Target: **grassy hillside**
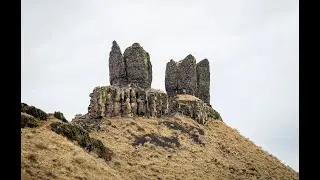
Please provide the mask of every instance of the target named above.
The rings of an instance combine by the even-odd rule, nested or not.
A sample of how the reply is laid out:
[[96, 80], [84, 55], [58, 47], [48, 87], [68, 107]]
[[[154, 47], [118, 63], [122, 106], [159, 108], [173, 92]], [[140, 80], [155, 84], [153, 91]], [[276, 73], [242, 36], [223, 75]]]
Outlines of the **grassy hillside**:
[[21, 166], [23, 179], [148, 179], [262, 179], [293, 180], [298, 178], [298, 173], [291, 169], [244, 137], [221, 121], [210, 121], [202, 126], [190, 118], [177, 116], [170, 118], [153, 119], [137, 118], [112, 118], [104, 119], [98, 124], [99, 128], [90, 132], [90, 137], [101, 140], [103, 144], [114, 152], [113, 158], [109, 161], [100, 158], [95, 154], [87, 151], [65, 137], [57, 134], [51, 130], [50, 123], [57, 120], [51, 117], [39, 127], [33, 128], [21, 128], [22, 148]]

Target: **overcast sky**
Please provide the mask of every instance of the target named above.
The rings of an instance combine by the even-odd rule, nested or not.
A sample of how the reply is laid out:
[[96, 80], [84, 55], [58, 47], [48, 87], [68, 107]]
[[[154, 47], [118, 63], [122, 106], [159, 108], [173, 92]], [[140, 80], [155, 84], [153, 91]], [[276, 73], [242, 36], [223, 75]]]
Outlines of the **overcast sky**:
[[62, 111], [69, 121], [78, 113], [86, 114], [89, 103], [89, 95], [96, 86], [109, 85], [109, 78], [108, 59], [113, 39], [117, 41], [122, 51], [137, 41], [150, 54], [153, 71], [153, 77], [152, 88], [165, 90], [165, 66], [170, 59], [181, 60], [189, 54], [194, 55], [198, 62], [206, 57], [210, 61], [211, 81], [211, 101], [215, 109], [219, 112], [226, 123], [277, 157], [283, 162], [298, 171], [299, 167], [299, 118], [299, 88], [299, 58], [298, 23], [299, 19], [298, 8], [298, 0], [199, 0], [195, 1], [185, 0], [126, 0], [45, 0], [22, 0], [21, 45], [21, 70], [22, 102], [39, 107], [47, 112]]

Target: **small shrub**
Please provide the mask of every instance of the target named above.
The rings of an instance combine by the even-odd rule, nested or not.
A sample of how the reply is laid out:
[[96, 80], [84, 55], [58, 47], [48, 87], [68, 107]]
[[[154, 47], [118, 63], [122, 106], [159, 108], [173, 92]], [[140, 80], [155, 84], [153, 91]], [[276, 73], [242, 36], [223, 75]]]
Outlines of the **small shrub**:
[[29, 127], [32, 128], [38, 127], [40, 124], [40, 123], [37, 119], [30, 115], [23, 113], [21, 113], [21, 128]]
[[104, 144], [99, 140], [90, 137], [88, 132], [86, 130], [79, 126], [74, 124], [57, 122], [54, 122], [50, 125], [52, 130], [58, 134], [62, 135], [66, 137], [71, 141], [76, 141], [78, 144], [80, 146], [89, 152], [93, 151], [95, 153], [101, 158], [105, 159], [106, 161], [110, 161], [114, 153], [108, 148], [104, 146]]
[[84, 148], [84, 147], [88, 147], [90, 144], [90, 138], [88, 132], [79, 126], [70, 124], [67, 124], [59, 122], [54, 122], [50, 125], [52, 130], [58, 134], [60, 134], [66, 137], [71, 141], [77, 141], [80, 146]]
[[30, 154], [26, 157], [32, 162], [37, 162], [37, 155], [33, 153]]
[[109, 149], [105, 147], [103, 143], [99, 140], [92, 138], [91, 139], [91, 143], [92, 141], [91, 147], [92, 145], [92, 151], [97, 154], [99, 158], [102, 158], [106, 160], [106, 161], [110, 161], [112, 156], [115, 154]]
[[55, 112], [54, 113], [54, 117], [63, 121], [64, 122], [68, 122], [64, 116], [63, 113], [62, 113], [59, 111]]
[[213, 110], [214, 112], [214, 119], [222, 120], [222, 119], [219, 113], [215, 110]]
[[23, 103], [21, 103], [21, 112], [26, 113], [33, 116], [33, 117], [37, 118], [41, 120], [46, 120], [48, 118], [48, 114], [43, 111], [42, 110], [37, 108], [33, 106], [28, 106], [27, 104]]
[[202, 142], [199, 135], [198, 136], [197, 131], [200, 135], [204, 135], [205, 133], [203, 129], [188, 125], [184, 123], [183, 125], [178, 123], [178, 122], [163, 121], [162, 123], [170, 129], [178, 130], [182, 132], [180, 133], [187, 133], [192, 140], [196, 143], [201, 145], [205, 145], [206, 144]]

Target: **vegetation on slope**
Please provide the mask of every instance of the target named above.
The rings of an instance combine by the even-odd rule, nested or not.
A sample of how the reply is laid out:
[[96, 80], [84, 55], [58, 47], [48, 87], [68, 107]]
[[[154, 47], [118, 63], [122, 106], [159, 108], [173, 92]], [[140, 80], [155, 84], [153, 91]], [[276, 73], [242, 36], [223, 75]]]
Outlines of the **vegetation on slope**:
[[89, 152], [73, 143], [65, 137], [55, 133], [51, 130], [50, 121], [38, 128], [22, 128], [22, 168], [24, 179], [63, 179], [158, 179], [280, 179], [298, 179], [298, 173], [255, 145], [251, 141], [244, 137], [221, 121], [210, 121], [203, 126], [189, 118], [176, 116], [171, 118], [153, 118], [149, 119], [143, 118], [111, 118], [101, 120], [95, 129], [90, 132], [90, 137], [100, 140], [103, 144], [107, 144], [114, 155], [111, 160], [107, 162], [100, 158], [95, 153]]
[[110, 161], [112, 156], [113, 156], [113, 152], [111, 150], [104, 146], [104, 144], [99, 140], [90, 137], [88, 132], [79, 126], [72, 124], [68, 123], [54, 122], [50, 124], [52, 131], [53, 131], [64, 136], [68, 139], [72, 141], [76, 141], [78, 145], [79, 145], [86, 150], [86, 151], [91, 152], [91, 151], [97, 154], [99, 158], [102, 158], [106, 160], [106, 161]]

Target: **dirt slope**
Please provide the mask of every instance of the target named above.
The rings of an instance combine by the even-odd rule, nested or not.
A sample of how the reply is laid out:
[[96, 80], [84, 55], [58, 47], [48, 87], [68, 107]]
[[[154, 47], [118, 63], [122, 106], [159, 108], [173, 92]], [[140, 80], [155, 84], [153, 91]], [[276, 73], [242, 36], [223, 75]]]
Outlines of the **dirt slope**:
[[272, 179], [291, 180], [298, 179], [298, 173], [291, 169], [244, 137], [221, 121], [210, 121], [202, 127], [192, 119], [177, 116], [170, 118], [155, 119], [135, 118], [113, 118], [101, 120], [100, 130], [91, 131], [90, 136], [101, 140], [105, 146], [111, 149], [115, 154], [111, 161], [107, 162], [99, 158], [94, 154], [90, 154], [66, 138], [51, 131], [49, 126], [50, 120], [39, 128], [21, 128], [22, 148], [22, 179], [131, 179], [223, 179]]

